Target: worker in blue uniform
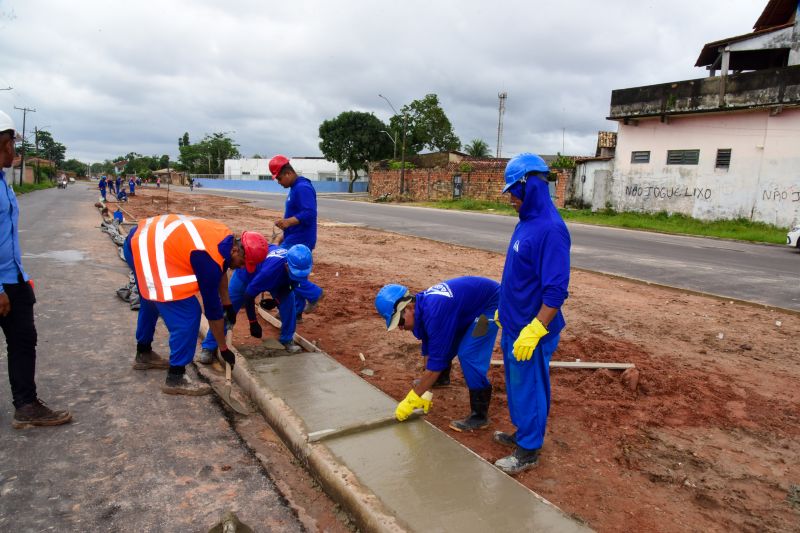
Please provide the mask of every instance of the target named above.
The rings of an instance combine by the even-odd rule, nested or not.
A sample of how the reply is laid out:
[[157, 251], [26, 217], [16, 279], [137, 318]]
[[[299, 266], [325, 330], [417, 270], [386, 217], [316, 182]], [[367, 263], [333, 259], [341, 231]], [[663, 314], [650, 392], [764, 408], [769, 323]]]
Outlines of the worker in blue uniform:
[[107, 178], [104, 174], [100, 179], [98, 184], [98, 188], [100, 191], [101, 198], [104, 203], [107, 199], [107, 184], [108, 186]]
[[[255, 312], [255, 297], [264, 292], [269, 292], [277, 305], [281, 322], [280, 341], [289, 353], [296, 353], [302, 350], [293, 340], [296, 327], [294, 290], [299, 282], [308, 278], [312, 268], [312, 254], [305, 245], [296, 245], [287, 250], [276, 245], [270, 245], [268, 254], [264, 261], [257, 265], [253, 273], [248, 273], [245, 268], [236, 269], [230, 279], [228, 290], [233, 309], [236, 313], [244, 306], [249, 322], [251, 337], [260, 338], [264, 334]], [[213, 362], [217, 349], [216, 340], [210, 330], [202, 343], [198, 363], [209, 364]]]
[[120, 192], [123, 192], [122, 182], [122, 178], [121, 175], [117, 175], [115, 183], [116, 187], [116, 193], [118, 196]]
[[514, 474], [537, 465], [545, 433], [550, 401], [549, 362], [558, 345], [560, 333], [566, 324], [560, 308], [568, 295], [571, 239], [567, 227], [550, 198], [548, 182], [549, 168], [540, 156], [529, 153], [523, 153], [511, 159], [506, 166], [504, 193], [510, 193], [510, 202], [519, 215], [519, 221], [512, 235], [507, 253], [501, 284], [497, 322], [502, 328], [501, 343], [504, 359], [507, 397], [511, 420], [516, 429], [515, 433], [495, 432], [493, 440], [515, 449], [513, 453], [496, 461], [495, 465], [507, 473]]
[[[493, 389], [487, 375], [498, 329], [493, 319], [497, 309], [500, 287], [496, 281], [480, 277], [467, 276], [452, 279], [439, 283], [413, 296], [405, 286], [397, 284], [385, 285], [377, 294], [375, 304], [377, 311], [386, 321], [387, 331], [396, 328], [411, 331], [421, 342], [421, 349], [425, 362], [425, 371], [405, 398], [398, 404], [395, 414], [399, 421], [407, 419], [416, 408], [429, 409], [431, 403], [422, 396], [431, 389], [443, 370], [448, 368], [453, 358], [458, 356], [469, 392], [471, 414], [464, 419], [451, 421], [450, 428], [459, 431], [471, 431], [489, 426], [488, 411]], [[484, 321], [489, 320], [488, 326], [482, 331], [475, 329], [482, 315]]]
[[[315, 247], [317, 238], [317, 206], [315, 190], [309, 179], [298, 175], [291, 165], [288, 158], [282, 155], [277, 155], [270, 160], [269, 169], [274, 179], [283, 187], [289, 189], [285, 204], [284, 218], [275, 221], [275, 226], [284, 231], [274, 239], [274, 243], [286, 248], [299, 244], [303, 244], [313, 251]], [[297, 321], [302, 321], [302, 312], [311, 312], [315, 309], [322, 297], [323, 291], [320, 287], [306, 279], [295, 288], [295, 296], [297, 312]]]

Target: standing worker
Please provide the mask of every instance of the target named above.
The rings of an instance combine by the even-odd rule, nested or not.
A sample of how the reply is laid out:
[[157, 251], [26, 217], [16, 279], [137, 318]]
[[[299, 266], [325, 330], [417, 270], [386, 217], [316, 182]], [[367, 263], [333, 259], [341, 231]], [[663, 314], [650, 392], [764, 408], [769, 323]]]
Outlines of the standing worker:
[[[281, 330], [279, 340], [290, 354], [302, 351], [301, 347], [293, 341], [296, 326], [294, 290], [298, 283], [306, 279], [312, 270], [312, 254], [305, 245], [295, 245], [288, 250], [271, 244], [266, 259], [257, 265], [252, 273], [243, 268], [237, 269], [231, 277], [228, 289], [233, 311], [237, 313], [243, 305], [249, 321], [251, 337], [262, 338], [263, 331], [257, 319], [255, 308], [255, 297], [264, 292], [269, 292], [277, 305], [281, 322]], [[198, 361], [204, 364], [212, 364], [218, 345], [210, 330], [201, 345], [202, 349]]]
[[100, 179], [98, 185], [100, 192], [102, 201], [105, 202], [107, 201], [107, 189], [108, 183], [107, 178], [104, 174]]
[[507, 473], [514, 474], [537, 465], [545, 433], [550, 404], [549, 362], [557, 346], [565, 321], [560, 309], [568, 295], [571, 239], [567, 227], [550, 198], [548, 180], [549, 168], [540, 156], [529, 153], [523, 153], [511, 159], [506, 166], [504, 193], [510, 193], [510, 202], [519, 215], [519, 221], [512, 235], [508, 249], [501, 284], [498, 317], [502, 329], [501, 344], [503, 353], [508, 404], [512, 424], [517, 428], [514, 433], [495, 432], [493, 440], [515, 449], [513, 453], [496, 461], [495, 465]]
[[[421, 350], [425, 361], [425, 372], [405, 398], [398, 404], [395, 415], [402, 422], [417, 408], [430, 409], [430, 402], [423, 399], [423, 394], [432, 388], [443, 370], [448, 369], [453, 358], [457, 355], [469, 390], [471, 413], [466, 419], [451, 421], [450, 427], [458, 431], [471, 431], [489, 426], [488, 411], [493, 389], [487, 375], [498, 329], [494, 321], [485, 319], [494, 316], [497, 309], [500, 287], [496, 281], [487, 278], [467, 276], [445, 281], [413, 296], [405, 286], [396, 284], [385, 285], [378, 293], [375, 302], [376, 309], [385, 320], [388, 332], [395, 328], [412, 331], [414, 336], [422, 342]], [[476, 330], [480, 316], [484, 315], [485, 331]]]
[[[286, 157], [282, 155], [277, 155], [269, 161], [269, 169], [274, 179], [284, 188], [289, 188], [285, 204], [284, 218], [275, 221], [275, 226], [283, 230], [283, 234], [276, 237], [274, 242], [286, 248], [299, 244], [303, 244], [313, 251], [315, 247], [317, 238], [317, 211], [316, 192], [309, 179], [297, 174]], [[302, 322], [302, 315], [304, 311], [310, 312], [315, 309], [323, 295], [323, 290], [317, 285], [306, 279], [297, 286], [295, 293], [297, 312], [297, 320]]]
[[[228, 296], [226, 271], [244, 266], [250, 273], [265, 258], [267, 249], [266, 238], [255, 232], [243, 232], [240, 239], [234, 239], [232, 231], [220, 222], [172, 214], [143, 219], [129, 234], [123, 248], [125, 259], [134, 272], [141, 299], [136, 332], [137, 347], [133, 369], [169, 368], [162, 391], [167, 394], [201, 395], [210, 393], [209, 385], [194, 383], [185, 373], [185, 366], [193, 361], [200, 325], [201, 307], [196, 295], [202, 295], [204, 312], [223, 359], [233, 367], [236, 357], [225, 343], [224, 318], [234, 324], [236, 316]], [[151, 349], [157, 320], [160, 315], [169, 331], [170, 358], [167, 362]]]
[[116, 192], [113, 179], [107, 179], [107, 183], [108, 187], [112, 194], [112, 196], [113, 198], [116, 194]]
[[118, 196], [120, 192], [125, 192], [123, 191], [122, 182], [122, 176], [118, 174], [116, 178], [116, 192]]
[[136, 185], [135, 180], [135, 176], [131, 176], [129, 179], [128, 183], [129, 189], [129, 195], [134, 197], [135, 193], [135, 187]]
[[33, 307], [35, 302], [33, 283], [22, 266], [18, 229], [19, 209], [14, 191], [5, 180], [4, 168], [11, 167], [15, 156], [15, 142], [19, 137], [11, 117], [0, 110], [0, 326], [5, 336], [7, 348], [8, 372], [13, 403], [15, 410], [12, 425], [16, 430], [34, 426], [51, 426], [65, 424], [72, 419], [71, 413], [66, 410], [52, 410], [38, 399], [35, 378], [37, 333], [35, 328]]

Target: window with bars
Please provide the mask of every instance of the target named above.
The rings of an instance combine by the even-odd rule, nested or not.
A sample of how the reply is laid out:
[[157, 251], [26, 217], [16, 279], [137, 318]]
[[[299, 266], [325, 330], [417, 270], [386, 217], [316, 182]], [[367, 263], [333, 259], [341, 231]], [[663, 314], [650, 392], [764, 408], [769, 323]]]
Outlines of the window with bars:
[[697, 165], [699, 162], [699, 156], [700, 150], [668, 150], [667, 155], [667, 165]]
[[631, 151], [631, 164], [645, 164], [650, 162], [650, 151]]
[[715, 167], [718, 168], [726, 169], [730, 167], [732, 149], [718, 149], [717, 151]]

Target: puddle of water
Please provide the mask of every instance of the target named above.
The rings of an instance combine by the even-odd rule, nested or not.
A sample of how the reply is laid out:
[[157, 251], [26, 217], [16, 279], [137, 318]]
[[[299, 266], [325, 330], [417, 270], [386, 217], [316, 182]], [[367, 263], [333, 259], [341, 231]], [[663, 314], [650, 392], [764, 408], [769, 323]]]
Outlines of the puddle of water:
[[68, 263], [72, 263], [81, 261], [85, 259], [85, 253], [78, 250], [56, 250], [39, 254], [23, 254], [23, 258], [37, 258], [50, 259], [61, 262]]

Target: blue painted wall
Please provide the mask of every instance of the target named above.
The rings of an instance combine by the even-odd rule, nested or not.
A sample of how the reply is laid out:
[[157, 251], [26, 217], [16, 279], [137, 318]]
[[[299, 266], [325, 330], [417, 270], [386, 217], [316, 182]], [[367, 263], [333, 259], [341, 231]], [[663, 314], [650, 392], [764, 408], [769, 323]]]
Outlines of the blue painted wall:
[[[217, 179], [197, 178], [195, 182], [201, 184], [201, 188], [232, 190], [237, 190], [285, 194], [288, 191], [282, 187], [274, 180], [229, 180]], [[348, 193], [349, 183], [345, 182], [323, 181], [311, 181], [317, 193]], [[367, 192], [367, 182], [357, 182], [353, 184], [353, 192]]]

